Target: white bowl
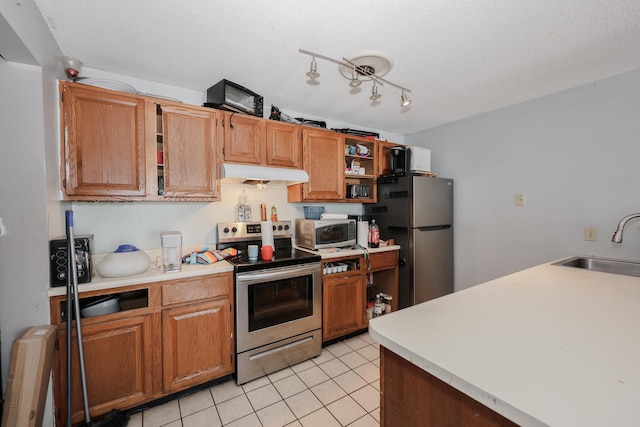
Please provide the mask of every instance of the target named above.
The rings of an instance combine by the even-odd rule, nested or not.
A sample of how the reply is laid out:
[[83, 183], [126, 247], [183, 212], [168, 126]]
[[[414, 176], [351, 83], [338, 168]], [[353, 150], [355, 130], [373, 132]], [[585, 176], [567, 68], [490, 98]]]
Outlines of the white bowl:
[[81, 309], [81, 317], [93, 317], [101, 315], [114, 313], [120, 311], [119, 301], [117, 297], [113, 296], [106, 299], [102, 299], [89, 304], [85, 308]]
[[138, 250], [127, 252], [115, 252], [107, 254], [101, 261], [96, 264], [96, 269], [101, 276], [108, 277], [120, 277], [138, 274], [146, 271], [151, 263], [149, 256], [145, 252]]

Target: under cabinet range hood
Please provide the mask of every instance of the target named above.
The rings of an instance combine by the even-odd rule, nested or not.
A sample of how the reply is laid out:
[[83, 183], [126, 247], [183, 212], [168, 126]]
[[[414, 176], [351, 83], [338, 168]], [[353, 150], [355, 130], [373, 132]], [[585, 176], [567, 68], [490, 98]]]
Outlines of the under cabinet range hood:
[[279, 168], [240, 164], [224, 163], [220, 165], [220, 177], [223, 182], [230, 182], [252, 184], [276, 184], [291, 185], [310, 181], [306, 171], [298, 169]]

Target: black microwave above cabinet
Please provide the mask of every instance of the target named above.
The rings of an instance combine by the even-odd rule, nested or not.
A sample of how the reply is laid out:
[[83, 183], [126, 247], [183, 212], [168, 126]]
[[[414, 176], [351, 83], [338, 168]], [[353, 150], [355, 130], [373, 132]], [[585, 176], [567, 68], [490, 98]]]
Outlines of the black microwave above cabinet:
[[224, 79], [207, 89], [207, 101], [203, 106], [214, 108], [262, 117], [263, 115], [263, 97], [244, 87]]

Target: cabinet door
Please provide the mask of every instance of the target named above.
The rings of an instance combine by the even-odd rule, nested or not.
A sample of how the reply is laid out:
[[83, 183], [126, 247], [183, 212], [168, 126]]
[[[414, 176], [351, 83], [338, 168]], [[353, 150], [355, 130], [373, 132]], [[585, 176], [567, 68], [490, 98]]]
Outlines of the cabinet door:
[[270, 166], [277, 166], [293, 168], [302, 168], [302, 142], [299, 126], [269, 120], [266, 124], [266, 163]]
[[223, 121], [224, 133], [224, 162], [231, 162], [261, 165], [264, 161], [264, 121], [259, 118], [240, 114], [230, 113], [225, 113]]
[[162, 310], [163, 349], [163, 381], [165, 393], [172, 393], [216, 378], [234, 372], [234, 366], [232, 359], [232, 317], [231, 304], [229, 298], [223, 298], [217, 300]]
[[206, 197], [210, 198], [218, 196], [217, 191], [217, 173], [215, 154], [215, 113], [201, 109], [161, 105], [164, 171], [164, 197]]
[[[115, 409], [131, 408], [148, 400], [152, 394], [152, 352], [154, 348], [152, 332], [152, 314], [132, 318], [99, 323], [83, 327], [82, 332], [89, 406], [91, 416], [95, 417]], [[77, 340], [74, 329], [72, 353], [72, 411], [74, 423], [83, 420], [83, 404]], [[66, 331], [63, 324], [58, 333], [58, 366], [59, 378], [66, 379]], [[66, 380], [54, 382], [58, 385], [55, 400], [59, 417], [57, 424], [61, 426], [66, 418]]]
[[145, 98], [63, 82], [61, 86], [62, 96], [63, 148], [61, 174], [64, 180], [64, 190], [67, 199], [83, 200], [81, 196], [145, 196]]
[[323, 277], [323, 341], [339, 337], [366, 327], [365, 300], [364, 290], [365, 286], [363, 275], [359, 274], [338, 274]]
[[320, 130], [305, 130], [303, 132], [303, 165], [309, 176], [309, 182], [302, 185], [302, 196], [304, 200], [340, 200], [345, 198], [344, 163], [344, 152], [343, 137], [335, 132]]

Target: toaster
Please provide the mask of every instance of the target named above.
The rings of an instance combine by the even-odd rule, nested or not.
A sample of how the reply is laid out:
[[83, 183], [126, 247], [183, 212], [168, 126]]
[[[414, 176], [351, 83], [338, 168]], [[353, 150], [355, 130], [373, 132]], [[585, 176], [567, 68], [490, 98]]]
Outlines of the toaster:
[[352, 185], [347, 185], [347, 198], [370, 198], [371, 196], [370, 189], [369, 185], [361, 185], [356, 184]]

